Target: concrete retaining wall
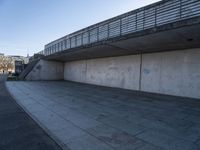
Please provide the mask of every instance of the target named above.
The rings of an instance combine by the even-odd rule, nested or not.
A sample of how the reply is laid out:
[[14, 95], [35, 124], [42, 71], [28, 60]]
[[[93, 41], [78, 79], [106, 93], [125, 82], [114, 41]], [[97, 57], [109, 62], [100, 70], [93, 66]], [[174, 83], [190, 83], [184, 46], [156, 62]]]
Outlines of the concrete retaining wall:
[[64, 64], [60, 62], [50, 61], [40, 60], [29, 74], [27, 75], [25, 79], [28, 80], [63, 80], [64, 78]]
[[104, 58], [98, 59], [85, 60], [70, 62], [65, 63], [64, 68], [64, 79], [67, 80], [106, 86], [123, 88], [128, 89], [145, 91], [149, 92], [158, 93], [181, 96], [197, 98], [200, 98], [200, 49], [191, 49], [189, 50], [174, 51], [168, 52], [156, 53], [139, 55], [135, 55], [115, 57]]
[[138, 90], [139, 89], [139, 85], [140, 63], [140, 56], [138, 55], [130, 55], [132, 56], [128, 56], [114, 57], [97, 59], [85, 60], [77, 61], [73, 62], [65, 63], [65, 69], [64, 76], [65, 80], [69, 80], [74, 81], [87, 83], [100, 85], [114, 87], [118, 87], [122, 88]]
[[192, 50], [187, 50], [168, 52], [161, 53], [147, 54], [143, 55], [142, 72], [141, 76], [142, 74], [141, 80], [142, 78], [141, 87], [142, 91], [144, 91], [174, 95], [189, 97], [200, 98], [200, 49], [194, 49]]

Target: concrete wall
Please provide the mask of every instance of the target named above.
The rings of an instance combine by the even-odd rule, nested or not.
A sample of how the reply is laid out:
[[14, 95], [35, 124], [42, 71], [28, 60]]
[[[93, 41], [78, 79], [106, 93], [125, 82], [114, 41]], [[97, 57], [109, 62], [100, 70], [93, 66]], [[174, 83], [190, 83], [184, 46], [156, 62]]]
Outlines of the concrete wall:
[[65, 63], [64, 79], [74, 81], [87, 83], [100, 85], [114, 87], [118, 87], [122, 88], [138, 90], [139, 88], [139, 84], [140, 62], [140, 56], [138, 55], [130, 55], [132, 56], [128, 56], [114, 57], [97, 59], [85, 60], [77, 61], [73, 62]]
[[60, 62], [50, 61], [40, 60], [29, 74], [27, 75], [25, 79], [28, 80], [63, 80], [64, 78], [64, 64]]
[[192, 50], [187, 50], [168, 52], [161, 53], [147, 54], [143, 55], [142, 68], [142, 77], [141, 87], [142, 91], [144, 91], [174, 95], [189, 97], [200, 98], [200, 49], [194, 49]]
[[97, 59], [85, 60], [70, 62], [65, 63], [64, 70], [64, 79], [74, 81], [80, 82], [100, 85], [114, 87], [118, 87], [128, 89], [145, 91], [149, 92], [158, 93], [181, 96], [197, 98], [200, 98], [200, 49], [192, 49], [188, 50], [174, 51], [169, 52], [155, 53], [148, 54], [138, 55], [123, 56], [117, 57], [113, 57]]

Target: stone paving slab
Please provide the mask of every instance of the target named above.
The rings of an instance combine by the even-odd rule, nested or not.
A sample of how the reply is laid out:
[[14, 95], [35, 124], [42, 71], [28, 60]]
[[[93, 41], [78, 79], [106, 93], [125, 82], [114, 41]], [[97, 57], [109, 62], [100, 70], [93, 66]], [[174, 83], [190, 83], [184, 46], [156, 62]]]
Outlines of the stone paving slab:
[[42, 82], [7, 82], [7, 86], [10, 92], [19, 104], [58, 142], [62, 145], [63, 149], [80, 150], [145, 150], [200, 150], [200, 100], [196, 99], [192, 99], [170, 96], [146, 93], [98, 86], [65, 81], [44, 81]]
[[[37, 123], [32, 120], [23, 110], [21, 107], [19, 107], [6, 90], [4, 82], [0, 81], [0, 150], [61, 150], [61, 147], [56, 144], [37, 124]], [[2, 77], [1, 76], [0, 74], [1, 79], [6, 79]]]

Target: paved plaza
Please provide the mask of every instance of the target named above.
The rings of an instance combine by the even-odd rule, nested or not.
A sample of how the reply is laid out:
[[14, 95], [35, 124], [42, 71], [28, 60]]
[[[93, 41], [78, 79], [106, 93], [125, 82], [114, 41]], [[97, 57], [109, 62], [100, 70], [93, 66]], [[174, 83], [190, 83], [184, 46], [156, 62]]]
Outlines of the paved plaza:
[[6, 90], [4, 82], [6, 80], [7, 76], [8, 75], [0, 75], [0, 150], [61, 150], [61, 148], [40, 128], [36, 122], [31, 119], [15, 101]]
[[152, 150], [200, 150], [200, 100], [196, 99], [191, 99], [169, 96], [158, 95], [106, 87], [97, 86], [65, 81], [53, 81], [49, 82], [45, 81], [41, 82], [7, 82], [7, 87], [12, 95], [16, 100], [32, 118], [38, 122], [40, 126], [66, 150]]

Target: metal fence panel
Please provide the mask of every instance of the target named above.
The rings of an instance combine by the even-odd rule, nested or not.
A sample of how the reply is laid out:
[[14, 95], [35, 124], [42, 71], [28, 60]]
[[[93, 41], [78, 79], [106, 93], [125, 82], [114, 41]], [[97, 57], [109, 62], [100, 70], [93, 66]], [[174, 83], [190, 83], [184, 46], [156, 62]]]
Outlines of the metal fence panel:
[[108, 23], [107, 25], [103, 25], [99, 27], [99, 35], [98, 39], [101, 40], [103, 40], [108, 38]]

